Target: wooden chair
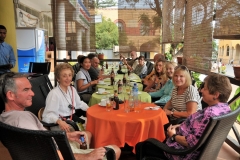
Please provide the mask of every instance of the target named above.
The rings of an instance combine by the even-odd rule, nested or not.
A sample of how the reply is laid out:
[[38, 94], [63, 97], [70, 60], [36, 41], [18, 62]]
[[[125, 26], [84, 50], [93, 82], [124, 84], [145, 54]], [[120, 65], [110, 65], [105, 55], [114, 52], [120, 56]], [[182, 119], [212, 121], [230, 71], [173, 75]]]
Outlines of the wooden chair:
[[237, 116], [240, 112], [240, 107], [238, 107], [238, 109], [228, 114], [221, 116], [211, 118], [211, 119], [198, 143], [193, 147], [185, 149], [176, 149], [169, 147], [165, 144], [155, 139], [151, 138], [145, 141], [143, 145], [142, 146], [140, 154], [140, 159], [148, 160], [157, 159], [159, 158], [157, 157], [151, 157], [151, 155], [146, 155], [145, 152], [146, 150], [150, 150], [152, 149], [146, 147], [149, 142], [153, 145], [154, 145], [165, 152], [169, 154], [178, 155], [185, 155], [192, 152], [197, 150], [201, 152], [198, 158], [199, 159], [203, 160], [208, 159], [216, 159], [220, 149], [236, 119]]
[[[61, 159], [58, 156], [56, 146], [54, 142], [54, 139], [62, 155], [65, 160], [75, 160], [75, 159], [70, 146], [67, 139], [66, 134], [64, 131], [48, 131], [30, 130], [14, 127], [0, 122], [0, 139], [3, 144], [8, 150], [9, 151], [12, 158], [12, 159], [19, 160], [57, 160]], [[111, 160], [115, 160], [115, 154], [114, 150], [106, 147], [107, 152], [106, 154], [107, 158]]]

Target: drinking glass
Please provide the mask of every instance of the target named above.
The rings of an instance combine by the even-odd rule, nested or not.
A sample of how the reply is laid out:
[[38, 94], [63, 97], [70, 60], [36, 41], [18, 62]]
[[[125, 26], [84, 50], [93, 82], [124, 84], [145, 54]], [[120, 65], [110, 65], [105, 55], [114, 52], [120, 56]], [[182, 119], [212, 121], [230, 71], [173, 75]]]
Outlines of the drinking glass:
[[132, 96], [130, 94], [129, 98], [128, 103], [130, 110], [130, 111], [134, 111], [134, 100]]
[[110, 96], [106, 101], [106, 111], [111, 111], [113, 107], [113, 101], [114, 103], [113, 97]]
[[124, 110], [127, 114], [128, 113], [130, 112], [130, 108], [128, 104], [128, 100], [129, 100], [128, 96], [124, 96]]

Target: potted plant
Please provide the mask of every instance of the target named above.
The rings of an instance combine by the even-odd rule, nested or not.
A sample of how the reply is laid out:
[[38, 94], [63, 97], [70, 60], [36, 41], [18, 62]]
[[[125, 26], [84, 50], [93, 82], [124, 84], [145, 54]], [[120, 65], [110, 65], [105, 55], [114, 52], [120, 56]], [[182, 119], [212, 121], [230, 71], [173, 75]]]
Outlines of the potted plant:
[[235, 78], [240, 79], [240, 65], [233, 65], [233, 67]]
[[100, 53], [96, 54], [98, 55], [98, 59], [101, 60], [105, 59], [104, 58], [104, 54], [102, 53]]

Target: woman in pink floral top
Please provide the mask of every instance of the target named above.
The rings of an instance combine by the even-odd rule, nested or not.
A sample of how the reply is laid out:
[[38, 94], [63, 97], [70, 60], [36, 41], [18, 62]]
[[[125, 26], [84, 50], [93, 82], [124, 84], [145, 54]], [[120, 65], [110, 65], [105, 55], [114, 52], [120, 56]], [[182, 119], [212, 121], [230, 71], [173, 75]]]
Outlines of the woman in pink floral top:
[[[182, 149], [192, 147], [197, 144], [205, 129], [209, 122], [211, 117], [220, 116], [231, 112], [230, 108], [227, 103], [227, 101], [231, 93], [232, 89], [230, 82], [228, 78], [224, 76], [216, 74], [211, 74], [205, 78], [204, 82], [205, 82], [204, 88], [201, 90], [203, 101], [205, 101], [209, 106], [189, 116], [182, 124], [172, 126], [171, 124], [167, 130], [168, 137], [166, 140], [166, 144], [170, 147], [177, 149]], [[149, 155], [158, 157], [162, 157], [164, 159], [184, 160], [195, 159], [198, 157], [199, 153], [198, 151], [193, 152], [184, 156], [172, 155], [160, 151], [152, 145], [148, 147], [151, 148], [151, 152], [147, 151], [146, 150], [145, 155]], [[141, 142], [136, 145], [137, 159], [140, 153], [138, 153], [142, 143], [145, 142]]]

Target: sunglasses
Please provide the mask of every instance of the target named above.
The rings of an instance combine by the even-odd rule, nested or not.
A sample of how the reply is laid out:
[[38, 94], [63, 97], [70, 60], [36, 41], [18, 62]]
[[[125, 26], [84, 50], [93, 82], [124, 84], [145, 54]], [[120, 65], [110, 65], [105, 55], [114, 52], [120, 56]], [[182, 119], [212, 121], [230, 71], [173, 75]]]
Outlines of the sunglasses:
[[175, 71], [176, 70], [180, 68], [182, 70], [186, 70], [188, 73], [189, 71], [187, 67], [183, 65], [178, 65], [180, 66], [175, 67]]
[[1, 82], [2, 88], [2, 93], [4, 96], [5, 97], [6, 97], [5, 90], [5, 88], [7, 80], [12, 79], [10, 78], [15, 78], [16, 74], [17, 73], [12, 72], [8, 72], [10, 73], [6, 73], [2, 75], [3, 77]]

